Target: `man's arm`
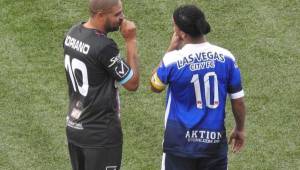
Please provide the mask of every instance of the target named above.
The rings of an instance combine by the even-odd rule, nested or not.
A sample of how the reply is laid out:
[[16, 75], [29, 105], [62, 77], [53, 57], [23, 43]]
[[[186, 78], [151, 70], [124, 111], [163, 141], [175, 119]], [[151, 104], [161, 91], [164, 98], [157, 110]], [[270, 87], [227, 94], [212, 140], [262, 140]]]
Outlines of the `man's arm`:
[[[157, 93], [158, 93], [162, 92], [165, 88], [166, 85], [163, 83], [161, 81], [157, 75], [157, 70], [159, 66], [158, 66], [154, 69], [153, 69], [151, 77], [150, 82], [151, 91]], [[181, 48], [183, 46], [183, 42], [178, 35], [174, 32], [170, 41], [169, 48], [168, 46], [167, 52], [168, 52]]]
[[150, 83], [151, 91], [156, 93], [160, 93], [161, 92], [164, 90], [166, 85], [163, 84], [159, 78], [158, 79], [157, 72], [158, 66], [152, 71], [151, 80], [150, 78]]
[[124, 88], [130, 91], [135, 91], [138, 89], [139, 83], [139, 68], [138, 70], [139, 65], [137, 48], [136, 31], [136, 27], [134, 23], [134, 22], [124, 19], [122, 22], [120, 29], [120, 30], [125, 41], [127, 53], [127, 62], [128, 64], [131, 68], [133, 72], [133, 75], [131, 79], [123, 85]]
[[236, 125], [234, 129], [232, 131], [229, 140], [229, 144], [233, 143], [232, 147], [233, 153], [241, 151], [245, 143], [245, 118], [246, 112], [245, 105], [243, 97], [240, 98], [236, 99], [231, 99], [232, 110], [235, 120]]

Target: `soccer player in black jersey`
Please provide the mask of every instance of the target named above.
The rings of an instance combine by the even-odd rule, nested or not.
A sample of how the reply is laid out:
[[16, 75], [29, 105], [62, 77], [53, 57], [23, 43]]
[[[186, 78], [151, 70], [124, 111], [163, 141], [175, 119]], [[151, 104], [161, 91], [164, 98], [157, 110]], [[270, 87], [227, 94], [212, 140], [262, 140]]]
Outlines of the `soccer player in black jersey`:
[[[66, 35], [64, 41], [64, 62], [69, 92], [69, 107], [67, 117], [67, 124], [66, 131], [71, 162], [73, 170], [119, 170], [121, 165], [122, 145], [122, 134], [119, 111], [119, 107], [118, 85], [121, 84], [126, 89], [130, 91], [135, 91], [138, 87], [139, 81], [138, 61], [136, 39], [136, 28], [133, 22], [125, 19], [123, 13], [121, 0], [89, 0], [90, 17], [88, 21], [76, 24], [69, 31]], [[117, 44], [111, 39], [106, 34], [119, 29], [125, 41], [127, 54], [127, 61], [125, 62], [121, 57]]]

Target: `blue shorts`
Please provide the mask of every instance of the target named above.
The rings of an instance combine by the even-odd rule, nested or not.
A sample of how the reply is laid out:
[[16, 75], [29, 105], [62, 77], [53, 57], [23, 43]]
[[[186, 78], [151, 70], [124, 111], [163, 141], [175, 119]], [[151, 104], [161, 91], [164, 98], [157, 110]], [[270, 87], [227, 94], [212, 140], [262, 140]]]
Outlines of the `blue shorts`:
[[227, 156], [211, 158], [188, 158], [180, 157], [169, 154], [164, 154], [163, 157], [161, 170], [227, 170]]

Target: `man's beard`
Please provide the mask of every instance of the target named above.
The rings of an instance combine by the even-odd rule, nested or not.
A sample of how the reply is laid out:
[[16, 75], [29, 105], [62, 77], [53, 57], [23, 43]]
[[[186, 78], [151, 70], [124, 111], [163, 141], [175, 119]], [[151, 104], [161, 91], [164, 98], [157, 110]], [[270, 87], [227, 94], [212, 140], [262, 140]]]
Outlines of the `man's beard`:
[[117, 31], [119, 30], [120, 24], [121, 22], [117, 24], [119, 25], [115, 26], [111, 26], [111, 25], [107, 19], [107, 21], [105, 25], [105, 29], [106, 33]]
[[119, 30], [119, 26], [113, 27], [109, 26], [105, 28], [105, 29], [107, 33], [117, 31]]

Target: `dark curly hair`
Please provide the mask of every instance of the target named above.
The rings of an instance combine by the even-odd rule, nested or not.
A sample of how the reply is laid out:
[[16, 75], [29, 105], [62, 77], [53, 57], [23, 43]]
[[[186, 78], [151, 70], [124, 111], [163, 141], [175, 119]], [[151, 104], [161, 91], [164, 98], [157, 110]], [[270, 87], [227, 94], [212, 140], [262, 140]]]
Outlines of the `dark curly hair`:
[[179, 7], [174, 11], [173, 16], [173, 18], [175, 23], [180, 29], [181, 30], [187, 34], [193, 37], [197, 37], [203, 35], [205, 35], [209, 33], [211, 29], [209, 23], [206, 21], [204, 13], [197, 7], [194, 5], [184, 5]]

